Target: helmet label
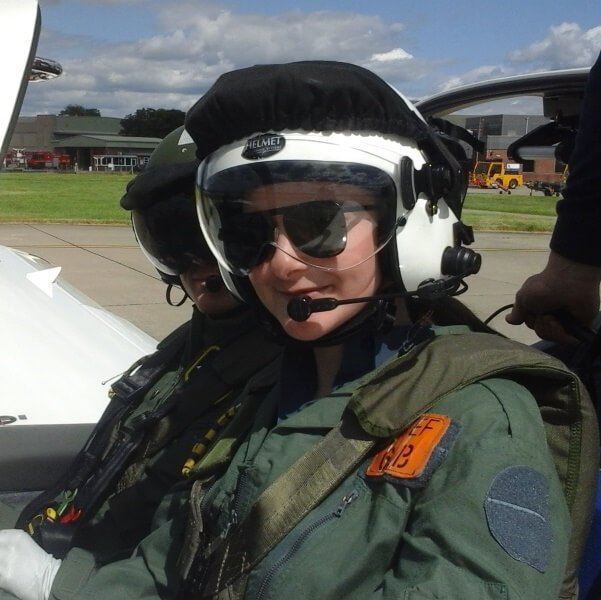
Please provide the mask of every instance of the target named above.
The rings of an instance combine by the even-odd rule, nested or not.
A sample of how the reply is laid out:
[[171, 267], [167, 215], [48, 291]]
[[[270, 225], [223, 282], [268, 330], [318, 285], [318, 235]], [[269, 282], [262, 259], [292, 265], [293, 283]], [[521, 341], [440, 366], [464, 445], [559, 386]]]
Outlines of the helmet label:
[[242, 157], [251, 160], [267, 158], [281, 151], [285, 146], [285, 139], [283, 136], [275, 134], [261, 134], [247, 140], [242, 153]]

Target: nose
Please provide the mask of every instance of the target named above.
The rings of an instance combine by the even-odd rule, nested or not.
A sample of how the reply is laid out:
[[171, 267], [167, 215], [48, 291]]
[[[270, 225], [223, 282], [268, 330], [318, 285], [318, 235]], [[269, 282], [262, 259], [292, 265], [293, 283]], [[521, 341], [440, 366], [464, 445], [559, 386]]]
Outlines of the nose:
[[190, 264], [186, 272], [193, 278], [201, 279], [205, 279], [219, 272], [216, 266], [208, 261], [201, 259], [194, 259]]
[[299, 257], [299, 251], [289, 239], [286, 233], [281, 229], [277, 227], [274, 243], [273, 241], [274, 251], [269, 260], [270, 269], [279, 277], [287, 277], [293, 272], [306, 269], [306, 266]]

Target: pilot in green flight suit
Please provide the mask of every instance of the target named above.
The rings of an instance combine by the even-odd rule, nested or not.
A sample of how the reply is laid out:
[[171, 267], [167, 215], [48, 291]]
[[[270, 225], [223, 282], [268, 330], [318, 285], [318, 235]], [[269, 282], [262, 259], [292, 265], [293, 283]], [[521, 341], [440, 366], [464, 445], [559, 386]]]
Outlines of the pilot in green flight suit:
[[[191, 469], [193, 483], [187, 507], [170, 520], [161, 519], [129, 558], [99, 568], [82, 549], [73, 548], [61, 565], [43, 569], [41, 592], [31, 598], [165, 598], [328, 599], [402, 598], [416, 600], [443, 598], [539, 599], [576, 598], [574, 571], [583, 538], [598, 464], [586, 458], [598, 451], [598, 433], [588, 397], [576, 377], [551, 357], [495, 335], [471, 332], [462, 326], [440, 327], [447, 296], [460, 289], [462, 279], [478, 269], [478, 257], [461, 245], [470, 239], [459, 219], [465, 183], [452, 141], [432, 130], [403, 98], [368, 70], [342, 63], [306, 62], [253, 67], [223, 75], [187, 114], [186, 125], [198, 148], [198, 204], [201, 226], [230, 290], [255, 308], [265, 326], [286, 345], [278, 380], [272, 390], [250, 383], [241, 395], [251, 422], [247, 435], [230, 442], [226, 451], [209, 450]], [[157, 514], [166, 515], [170, 508], [164, 501]]]

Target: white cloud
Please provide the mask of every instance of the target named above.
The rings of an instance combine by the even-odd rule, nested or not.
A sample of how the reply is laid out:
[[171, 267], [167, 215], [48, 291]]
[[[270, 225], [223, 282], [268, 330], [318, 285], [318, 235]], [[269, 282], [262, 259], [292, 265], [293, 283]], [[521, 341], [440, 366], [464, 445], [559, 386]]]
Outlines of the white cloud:
[[[57, 111], [67, 103], [88, 99], [86, 106], [99, 108], [104, 116], [122, 116], [144, 106], [187, 109], [207, 89], [221, 73], [237, 68], [262, 63], [318, 59], [354, 62], [372, 68], [384, 77], [409, 80], [417, 77], [420, 69], [411, 56], [399, 46], [399, 35], [404, 29], [401, 23], [386, 23], [379, 17], [332, 11], [304, 12], [296, 10], [280, 15], [236, 14], [216, 3], [202, 2], [186, 3], [176, 2], [157, 4], [157, 34], [133, 42], [105, 43], [81, 36], [62, 36], [52, 32], [45, 33], [45, 54], [61, 63], [65, 73], [56, 80], [28, 92], [24, 108], [31, 114], [42, 110]], [[78, 45], [82, 46], [84, 57], [60, 59], [61, 54], [70, 51]], [[70, 93], [73, 97], [65, 102]]]
[[386, 52], [397, 45], [399, 31], [403, 28], [397, 24], [387, 24], [381, 18], [344, 12], [322, 11], [307, 13], [296, 10], [281, 15], [235, 14], [216, 5], [203, 6], [202, 10], [198, 10], [198, 5], [179, 4], [161, 9], [159, 15], [160, 24], [167, 30], [181, 29], [184, 22], [186, 42], [184, 52], [189, 57], [208, 63], [214, 62], [220, 58], [237, 65], [272, 62], [282, 62], [307, 59], [334, 59], [352, 61], [363, 60], [375, 51]]
[[[546, 37], [526, 47], [512, 51], [503, 62], [473, 68], [449, 77], [444, 74], [455, 59], [441, 48], [439, 57], [427, 58], [404, 48], [409, 37], [416, 35], [415, 28], [379, 17], [343, 11], [322, 10], [310, 13], [299, 9], [276, 15], [251, 14], [252, 6], [242, 15], [217, 2], [199, 0], [191, 2], [144, 0], [146, 14], [155, 14], [154, 31], [145, 37], [125, 42], [112, 43], [87, 35], [63, 35], [43, 29], [39, 55], [56, 60], [62, 64], [65, 73], [57, 79], [31, 88], [27, 93], [23, 113], [56, 112], [70, 102], [97, 108], [106, 116], [123, 116], [142, 107], [187, 109], [224, 72], [253, 64], [317, 59], [349, 61], [371, 69], [409, 96], [423, 95], [479, 81], [538, 70], [545, 70], [592, 64], [601, 47], [601, 26], [584, 30], [572, 23], [565, 23], [549, 28]], [[134, 4], [139, 0], [85, 0], [89, 5]], [[57, 4], [62, 0], [42, 0], [46, 4]]]
[[[484, 65], [455, 76], [446, 79], [439, 86], [438, 91], [444, 91], [472, 83], [527, 73], [591, 66], [601, 51], [601, 25], [583, 31], [576, 23], [562, 23], [559, 25], [550, 27], [545, 38], [534, 42], [527, 47], [510, 52], [506, 63], [495, 65]], [[523, 102], [524, 110], [529, 110], [529, 106]]]
[[409, 60], [413, 58], [413, 56], [401, 48], [396, 48], [392, 50], [384, 53], [374, 54], [369, 59], [374, 62], [385, 62], [398, 61]]
[[447, 90], [477, 82], [485, 81], [491, 79], [495, 79], [508, 76], [515, 73], [512, 69], [499, 65], [484, 65], [469, 71], [459, 76], [455, 76], [447, 79], [444, 83], [441, 84], [439, 91], [447, 91]]
[[595, 60], [601, 49], [601, 25], [584, 31], [577, 24], [564, 22], [559, 25], [551, 27], [547, 37], [533, 43], [525, 49], [513, 51], [509, 56], [510, 62], [516, 65], [522, 65], [526, 64], [533, 70], [551, 70], [590, 66]]

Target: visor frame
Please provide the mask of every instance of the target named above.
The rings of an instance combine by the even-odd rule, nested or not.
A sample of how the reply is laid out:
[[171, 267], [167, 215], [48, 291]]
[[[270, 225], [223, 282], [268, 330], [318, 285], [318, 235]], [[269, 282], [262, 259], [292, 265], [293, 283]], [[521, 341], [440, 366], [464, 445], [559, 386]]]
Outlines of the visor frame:
[[[268, 165], [272, 163], [322, 163], [326, 165], [352, 165], [376, 170], [384, 174], [392, 183], [396, 196], [393, 200], [390, 236], [385, 234], [386, 244], [394, 235], [394, 227], [400, 215], [405, 212], [401, 198], [400, 169], [401, 158], [409, 156], [415, 167], [421, 167], [426, 161], [414, 142], [372, 132], [335, 133], [285, 131], [256, 134], [223, 147], [206, 158], [199, 166], [196, 184], [197, 205], [199, 220], [206, 240], [222, 269], [236, 276], [247, 276], [227, 261], [225, 249], [217, 234], [219, 217], [214, 219], [210, 212], [211, 201], [206, 198], [206, 182], [223, 172], [246, 166]], [[272, 140], [271, 147], [278, 148], [275, 152], [253, 157], [248, 153], [249, 141], [264, 137]], [[303, 261], [313, 267], [334, 270], [327, 268]], [[379, 247], [376, 253], [383, 248]]]

